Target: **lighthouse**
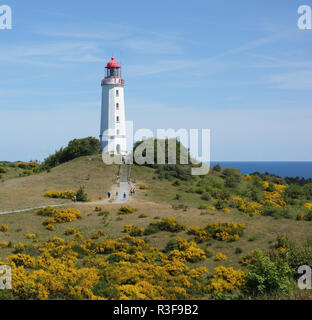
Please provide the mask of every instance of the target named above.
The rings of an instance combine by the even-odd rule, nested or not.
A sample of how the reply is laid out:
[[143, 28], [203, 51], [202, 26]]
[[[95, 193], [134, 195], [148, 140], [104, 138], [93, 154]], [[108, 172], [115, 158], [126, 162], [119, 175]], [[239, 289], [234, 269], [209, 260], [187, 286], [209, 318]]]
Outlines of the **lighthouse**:
[[116, 61], [113, 56], [106, 66], [106, 73], [105, 78], [101, 81], [102, 91], [101, 123], [100, 135], [100, 139], [102, 150], [106, 153], [113, 155], [120, 155], [124, 156], [127, 154], [126, 131], [125, 109], [124, 98], [124, 81], [121, 75], [121, 68], [117, 61]]

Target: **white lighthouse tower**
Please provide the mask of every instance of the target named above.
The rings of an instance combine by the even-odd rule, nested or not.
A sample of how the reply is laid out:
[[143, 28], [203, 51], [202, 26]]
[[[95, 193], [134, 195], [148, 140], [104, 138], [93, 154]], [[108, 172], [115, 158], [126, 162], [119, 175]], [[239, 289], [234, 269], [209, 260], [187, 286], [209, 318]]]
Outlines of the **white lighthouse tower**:
[[101, 125], [100, 138], [102, 149], [105, 153], [119, 155], [127, 155], [126, 130], [124, 94], [124, 81], [121, 76], [121, 68], [113, 56], [107, 64], [106, 69], [106, 77], [101, 81], [102, 91]]

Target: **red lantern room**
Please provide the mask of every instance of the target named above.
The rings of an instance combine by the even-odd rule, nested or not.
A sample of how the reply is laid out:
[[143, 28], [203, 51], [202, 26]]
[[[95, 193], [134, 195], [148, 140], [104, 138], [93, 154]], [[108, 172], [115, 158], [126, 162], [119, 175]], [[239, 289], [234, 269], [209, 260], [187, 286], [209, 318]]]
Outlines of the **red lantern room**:
[[107, 71], [107, 77], [121, 77], [121, 69], [117, 61], [116, 61], [113, 56], [109, 62], [108, 62], [106, 67]]
[[121, 77], [121, 68], [117, 61], [116, 61], [113, 56], [110, 61], [107, 64], [105, 68], [107, 69], [106, 74], [106, 76], [104, 80], [102, 80], [102, 85], [109, 84], [120, 84], [124, 85], [124, 81]]

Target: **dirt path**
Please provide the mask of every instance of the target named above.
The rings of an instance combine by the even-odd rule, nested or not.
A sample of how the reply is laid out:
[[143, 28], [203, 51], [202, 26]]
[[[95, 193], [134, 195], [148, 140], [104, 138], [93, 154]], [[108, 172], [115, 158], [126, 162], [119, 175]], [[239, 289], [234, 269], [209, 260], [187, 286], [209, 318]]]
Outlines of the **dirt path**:
[[[46, 206], [47, 205], [42, 205], [42, 206], [30, 208], [16, 210], [3, 212], [0, 212], [0, 215], [4, 215], [9, 214], [17, 213], [29, 211], [40, 209]], [[58, 204], [56, 205], [49, 205], [47, 206], [54, 207], [58, 207], [66, 205], [67, 204]]]

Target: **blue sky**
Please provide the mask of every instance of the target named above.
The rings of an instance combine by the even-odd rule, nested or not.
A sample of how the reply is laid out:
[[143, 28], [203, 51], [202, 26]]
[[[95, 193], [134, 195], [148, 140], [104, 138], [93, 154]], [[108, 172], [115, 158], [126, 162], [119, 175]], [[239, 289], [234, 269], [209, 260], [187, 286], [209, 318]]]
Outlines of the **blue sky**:
[[0, 160], [19, 160], [42, 159], [74, 138], [99, 135], [101, 86], [100, 82], [104, 75], [104, 66], [111, 56], [122, 62], [124, 78], [126, 82], [126, 116], [128, 120], [134, 120], [136, 129], [143, 128], [211, 128], [211, 160], [264, 161], [268, 160], [307, 161], [312, 160], [312, 57], [312, 30], [297, 30], [298, 6], [302, 4], [312, 5], [312, 1], [280, 0], [228, 0], [178, 1], [174, 0], [144, 1], [112, 1], [94, 0], [89, 2], [68, 0], [40, 1], [29, 0], [23, 1], [2, 0], [0, 4], [11, 5], [13, 13], [13, 30], [0, 30]]

